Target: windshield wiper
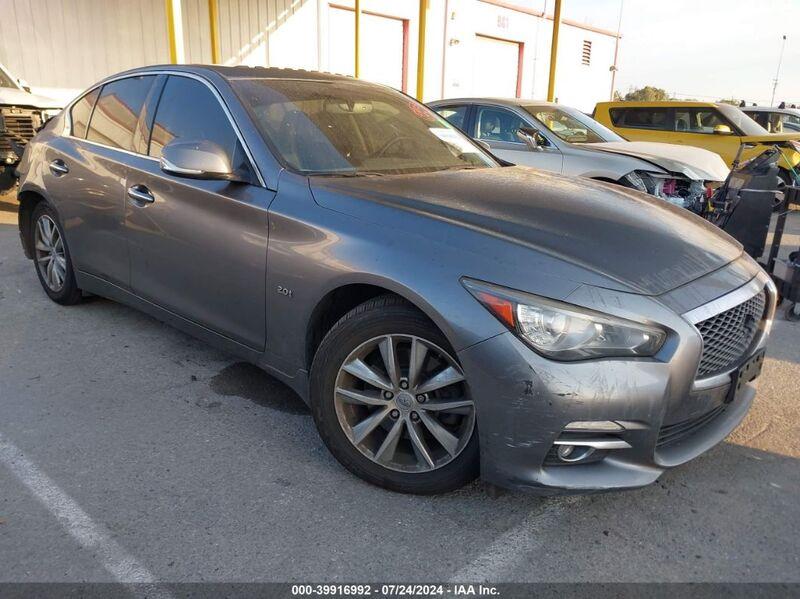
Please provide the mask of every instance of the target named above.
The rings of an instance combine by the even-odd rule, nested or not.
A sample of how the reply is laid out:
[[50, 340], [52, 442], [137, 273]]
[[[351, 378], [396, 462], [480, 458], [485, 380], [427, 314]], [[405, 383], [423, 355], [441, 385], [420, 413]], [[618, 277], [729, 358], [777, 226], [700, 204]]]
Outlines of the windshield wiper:
[[310, 176], [333, 177], [346, 177], [377, 176], [385, 176], [385, 173], [374, 171], [322, 171], [316, 172], [310, 171], [305, 173], [306, 175]]
[[444, 167], [436, 170], [441, 171], [464, 170], [475, 170], [483, 167], [472, 165], [459, 165], [455, 166]]

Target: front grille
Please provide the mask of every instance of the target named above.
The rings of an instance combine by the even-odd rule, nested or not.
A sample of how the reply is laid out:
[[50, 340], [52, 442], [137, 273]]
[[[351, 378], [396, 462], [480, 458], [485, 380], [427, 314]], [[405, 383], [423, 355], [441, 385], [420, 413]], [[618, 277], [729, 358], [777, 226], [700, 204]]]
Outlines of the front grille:
[[713, 420], [725, 410], [725, 404], [722, 404], [700, 416], [664, 426], [660, 429], [656, 447], [663, 447], [677, 442], [689, 436]]
[[698, 379], [709, 376], [734, 368], [751, 347], [765, 313], [766, 303], [766, 294], [763, 289], [758, 294], [736, 306], [698, 323], [695, 325], [703, 338], [703, 349], [698, 370]]
[[24, 146], [35, 134], [39, 119], [32, 111], [26, 111], [22, 112], [18, 110], [12, 111], [7, 109], [0, 112], [0, 152], [12, 151], [11, 141], [13, 140]]

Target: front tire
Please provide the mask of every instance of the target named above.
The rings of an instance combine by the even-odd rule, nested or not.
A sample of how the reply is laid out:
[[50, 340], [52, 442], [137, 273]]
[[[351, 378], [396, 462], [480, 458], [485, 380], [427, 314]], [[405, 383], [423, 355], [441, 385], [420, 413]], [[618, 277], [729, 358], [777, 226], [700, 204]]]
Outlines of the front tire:
[[337, 460], [352, 473], [373, 484], [398, 492], [420, 494], [435, 494], [454, 490], [475, 479], [479, 472], [479, 449], [474, 406], [464, 375], [447, 340], [431, 321], [402, 298], [389, 295], [370, 300], [353, 309], [335, 324], [323, 340], [315, 356], [311, 373], [311, 400], [313, 417], [323, 441]]
[[80, 302], [82, 297], [81, 291], [77, 285], [63, 229], [53, 208], [45, 202], [40, 202], [35, 208], [32, 215], [30, 236], [37, 275], [45, 292], [54, 302], [64, 305], [72, 305]]

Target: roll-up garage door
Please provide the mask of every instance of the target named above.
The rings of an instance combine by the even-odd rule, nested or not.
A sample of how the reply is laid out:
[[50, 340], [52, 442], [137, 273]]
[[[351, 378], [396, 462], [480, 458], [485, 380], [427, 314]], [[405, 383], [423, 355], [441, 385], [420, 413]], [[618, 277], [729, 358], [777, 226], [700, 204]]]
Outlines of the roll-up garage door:
[[[406, 43], [405, 24], [404, 20], [365, 13], [361, 15], [361, 79], [391, 86], [399, 90], [404, 90]], [[334, 73], [354, 75], [354, 11], [331, 6], [329, 12], [329, 70]]]
[[508, 41], [476, 34], [474, 60], [473, 95], [478, 96], [501, 97], [517, 97], [519, 90], [520, 64], [522, 44], [518, 42]]

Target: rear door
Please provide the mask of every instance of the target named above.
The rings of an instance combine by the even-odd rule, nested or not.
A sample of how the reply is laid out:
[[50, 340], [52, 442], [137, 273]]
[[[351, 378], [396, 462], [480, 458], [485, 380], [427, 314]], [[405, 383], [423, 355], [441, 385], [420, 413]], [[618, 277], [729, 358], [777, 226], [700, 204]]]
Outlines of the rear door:
[[[266, 300], [265, 295], [268, 223], [266, 210], [275, 194], [258, 183], [232, 119], [216, 91], [203, 80], [183, 75], [170, 75], [165, 84], [152, 119], [147, 125], [150, 135], [148, 154], [131, 161], [126, 183], [129, 194], [126, 200], [125, 225], [130, 254], [132, 290], [140, 297], [248, 347], [261, 350], [265, 345]], [[159, 164], [162, 147], [174, 140], [212, 141], [228, 151], [231, 164], [250, 174], [252, 183], [189, 179], [163, 173]]]
[[664, 106], [652, 107], [627, 107], [617, 106], [609, 108], [609, 116], [614, 130], [629, 141], [643, 141], [677, 143], [685, 143], [681, 135], [675, 132], [673, 109]]
[[135, 138], [141, 109], [156, 79], [153, 75], [121, 78], [91, 91], [72, 106], [70, 134], [56, 138], [47, 150], [46, 157], [48, 169], [44, 176], [44, 183], [56, 206], [63, 224], [72, 259], [76, 269], [123, 287], [129, 285], [129, 257], [123, 229], [125, 175], [129, 159], [142, 149]]
[[511, 110], [497, 106], [477, 105], [475, 109], [473, 138], [488, 145], [492, 153], [506, 161], [519, 165], [528, 166], [558, 173], [562, 173], [563, 163], [563, 156], [560, 150], [542, 133], [542, 139], [546, 141], [536, 150], [532, 149], [516, 135], [521, 127], [535, 128], [541, 132], [540, 127], [524, 119]]

